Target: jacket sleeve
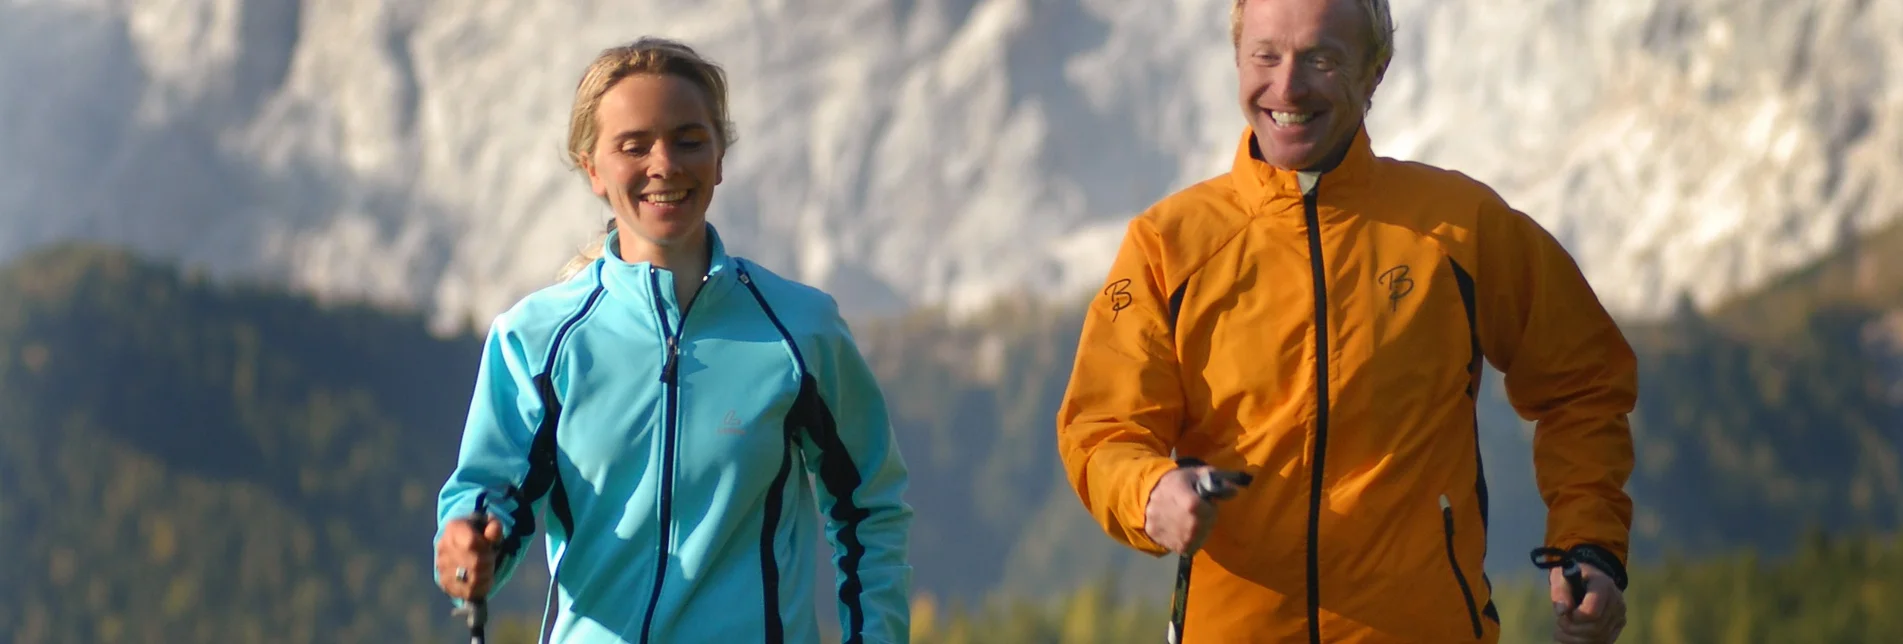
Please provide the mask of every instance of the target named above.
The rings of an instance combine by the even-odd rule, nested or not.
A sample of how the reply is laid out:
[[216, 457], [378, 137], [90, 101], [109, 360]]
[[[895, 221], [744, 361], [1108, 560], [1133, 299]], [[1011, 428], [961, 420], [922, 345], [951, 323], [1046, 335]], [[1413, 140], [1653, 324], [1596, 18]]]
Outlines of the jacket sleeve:
[[1636, 355], [1568, 252], [1534, 220], [1496, 200], [1483, 207], [1478, 224], [1478, 270], [1475, 279], [1483, 349], [1504, 376], [1508, 400], [1522, 417], [1536, 423], [1533, 444], [1536, 481], [1548, 509], [1546, 544], [1579, 555], [1582, 548], [1611, 561], [1591, 561], [1613, 575], [1623, 589], [1633, 505], [1624, 489], [1635, 462], [1628, 417], [1637, 402]]
[[1169, 315], [1169, 287], [1165, 285], [1160, 259], [1163, 241], [1146, 218], [1131, 221], [1104, 286], [1086, 310], [1074, 365], [1056, 420], [1058, 451], [1070, 483], [1088, 511], [1112, 539], [1153, 556], [1167, 553], [1144, 531], [1147, 497], [1162, 476], [1177, 466], [1170, 455], [1181, 428], [1184, 402]]
[[826, 519], [825, 532], [834, 552], [842, 641], [853, 644], [909, 642], [910, 633], [909, 605], [912, 570], [908, 560], [909, 533], [914, 512], [904, 499], [909, 476], [892, 429], [882, 391], [835, 306], [828, 315], [831, 327], [814, 344], [817, 354], [808, 357], [809, 367], [821, 404], [810, 410], [801, 442], [805, 469], [817, 479], [816, 492], [820, 511]]
[[509, 494], [524, 482], [529, 464], [528, 454], [535, 427], [540, 423], [543, 408], [532, 382], [533, 367], [519, 338], [498, 324], [491, 327], [481, 355], [473, 394], [464, 428], [457, 464], [440, 490], [437, 508], [437, 529], [433, 542], [440, 540], [449, 521], [467, 518], [473, 513], [476, 497], [484, 493], [487, 513], [500, 522], [504, 539], [498, 556], [491, 596], [510, 578], [520, 560], [520, 552], [526, 540], [515, 533], [518, 521], [539, 517], [545, 502], [539, 500], [530, 508], [517, 508], [517, 500]]

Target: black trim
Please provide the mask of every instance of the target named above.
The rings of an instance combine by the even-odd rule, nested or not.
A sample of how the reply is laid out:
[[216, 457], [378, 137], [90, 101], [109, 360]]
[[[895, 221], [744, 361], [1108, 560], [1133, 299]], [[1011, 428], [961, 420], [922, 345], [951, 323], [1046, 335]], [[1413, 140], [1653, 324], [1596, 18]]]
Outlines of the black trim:
[[[783, 510], [784, 490], [791, 473], [795, 446], [801, 431], [801, 404], [796, 400], [793, 410], [788, 413], [783, 423], [784, 451], [780, 468], [768, 491], [767, 504], [762, 527], [760, 551], [762, 574], [762, 593], [767, 643], [776, 644], [784, 641], [784, 627], [778, 593], [780, 573], [774, 551], [779, 518]], [[807, 368], [794, 338], [788, 332], [762, 294], [754, 284], [743, 264], [735, 260], [738, 278], [746, 287], [791, 350], [802, 381], [802, 395], [804, 394]]]
[[1310, 644], [1321, 644], [1320, 617], [1319, 526], [1324, 479], [1324, 470], [1329, 414], [1329, 365], [1326, 281], [1326, 267], [1324, 261], [1316, 191], [1311, 190], [1304, 195], [1303, 203], [1306, 219], [1314, 292], [1315, 393], [1317, 398], [1316, 433], [1313, 446], [1306, 548], [1307, 610]]
[[765, 513], [762, 523], [760, 549], [762, 589], [765, 631], [765, 641], [769, 644], [779, 644], [784, 641], [784, 628], [779, 599], [779, 570], [774, 550], [779, 517], [783, 510], [783, 492], [791, 472], [793, 447], [793, 437], [797, 431], [795, 416], [791, 414], [786, 417], [784, 429], [783, 456], [779, 469], [767, 493]]
[[859, 568], [867, 548], [858, 540], [858, 528], [870, 515], [869, 511], [856, 505], [852, 497], [862, 482], [857, 469], [838, 434], [836, 422], [819, 391], [817, 382], [810, 373], [796, 343], [755, 285], [742, 264], [738, 266], [739, 279], [747, 286], [775, 326], [786, 339], [800, 368], [800, 389], [788, 421], [804, 429], [820, 452], [819, 481], [835, 499], [829, 517], [840, 524], [836, 538], [843, 550], [837, 567], [844, 578], [838, 588], [839, 601], [848, 613], [841, 644], [863, 644], [865, 614], [862, 600], [863, 584]]
[[604, 287], [598, 283], [578, 310], [563, 322], [554, 335], [541, 373], [532, 378], [538, 397], [543, 406], [543, 415], [532, 438], [528, 458], [528, 469], [519, 487], [511, 486], [506, 492], [515, 502], [512, 533], [500, 544], [497, 562], [498, 568], [517, 555], [536, 530], [534, 503], [551, 494], [550, 508], [566, 534], [573, 534], [573, 522], [568, 501], [557, 467], [557, 432], [562, 411], [562, 402], [554, 390], [552, 376], [563, 343], [574, 326], [593, 309], [605, 292]]
[[1471, 587], [1460, 568], [1456, 552], [1454, 534], [1454, 518], [1452, 509], [1443, 495], [1442, 506], [1443, 529], [1448, 562], [1461, 591], [1476, 639], [1483, 637], [1484, 633]]
[[662, 334], [667, 338], [667, 352], [660, 376], [664, 386], [663, 431], [660, 438], [663, 442], [661, 483], [660, 481], [658, 556], [656, 562], [655, 579], [643, 623], [641, 640], [644, 644], [650, 640], [652, 626], [664, 584], [669, 557], [672, 522], [671, 514], [675, 473], [674, 467], [678, 454], [678, 435], [679, 395], [678, 368], [681, 340], [685, 330], [685, 323], [698, 296], [683, 305], [680, 328], [670, 328], [662, 296], [658, 270], [649, 267], [650, 293]]
[[870, 515], [870, 511], [856, 505], [853, 496], [862, 483], [858, 470], [838, 434], [835, 420], [819, 393], [817, 382], [811, 375], [803, 375], [797, 407], [803, 408], [808, 434], [820, 452], [819, 479], [834, 499], [829, 517], [840, 524], [836, 537], [844, 551], [837, 565], [844, 577], [838, 589], [840, 604], [847, 609], [848, 618], [842, 644], [863, 644], [865, 615], [862, 603], [863, 583], [859, 568], [867, 549], [858, 539], [858, 528]]
[[1186, 291], [1188, 279], [1178, 285], [1171, 294], [1168, 301], [1168, 312], [1167, 323], [1170, 331], [1174, 336], [1180, 314], [1182, 304]]
[[1612, 577], [1617, 588], [1622, 592], [1626, 590], [1628, 581], [1626, 567], [1619, 559], [1608, 550], [1600, 546], [1592, 544], [1581, 544], [1570, 549], [1569, 554], [1574, 561], [1591, 565]]
[[1483, 349], [1478, 333], [1477, 302], [1475, 283], [1471, 275], [1455, 260], [1450, 257], [1448, 261], [1461, 297], [1468, 325], [1470, 340], [1470, 357], [1467, 368], [1470, 378], [1467, 392], [1470, 398], [1477, 398], [1482, 377]]
[[[1468, 324], [1470, 340], [1470, 359], [1467, 367], [1470, 377], [1467, 393], [1471, 401], [1476, 402], [1482, 384], [1484, 352], [1478, 330], [1477, 301], [1475, 282], [1470, 273], [1450, 256], [1448, 260], [1461, 297]], [[1482, 528], [1483, 557], [1486, 550], [1484, 546], [1490, 533], [1490, 503], [1484, 461], [1480, 446], [1478, 412], [1477, 403], [1473, 413], [1473, 432], [1475, 447], [1475, 466], [1476, 470], [1475, 491]], [[1492, 599], [1492, 584], [1483, 570], [1482, 577], [1488, 590], [1489, 598], [1483, 609], [1482, 613], [1498, 624], [1499, 620], [1497, 609]]]
[[[563, 406], [552, 379], [562, 345], [574, 327], [593, 310], [605, 293], [605, 287], [598, 281], [581, 307], [561, 324], [554, 335], [541, 372], [532, 378], [544, 414], [533, 435], [528, 456], [528, 469], [520, 486], [511, 486], [505, 493], [515, 501], [511, 534], [499, 545], [497, 560], [498, 569], [517, 556], [536, 530], [534, 503], [548, 496], [550, 510], [565, 535], [573, 535], [574, 523], [568, 497], [558, 469], [558, 429]], [[556, 585], [552, 575], [541, 626], [545, 637], [553, 628]]]
[[797, 344], [775, 313], [761, 292], [754, 283], [744, 264], [736, 259], [735, 263], [739, 281], [750, 291], [762, 310], [786, 342], [802, 375], [807, 374], [807, 367]]

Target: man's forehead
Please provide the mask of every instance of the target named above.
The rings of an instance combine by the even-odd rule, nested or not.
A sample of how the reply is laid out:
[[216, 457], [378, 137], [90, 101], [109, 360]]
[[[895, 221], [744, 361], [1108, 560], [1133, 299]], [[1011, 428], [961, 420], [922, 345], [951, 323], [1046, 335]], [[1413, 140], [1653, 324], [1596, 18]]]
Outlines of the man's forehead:
[[1360, 40], [1360, 33], [1364, 26], [1359, 5], [1355, 0], [1246, 0], [1240, 20], [1240, 40], [1242, 44], [1273, 46], [1277, 48], [1301, 48], [1328, 47], [1345, 50]]

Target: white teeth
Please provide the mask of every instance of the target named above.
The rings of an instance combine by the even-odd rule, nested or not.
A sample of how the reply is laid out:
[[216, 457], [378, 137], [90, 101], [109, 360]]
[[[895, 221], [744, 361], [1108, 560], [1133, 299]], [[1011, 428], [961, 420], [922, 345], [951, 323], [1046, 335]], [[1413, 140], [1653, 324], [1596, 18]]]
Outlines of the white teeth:
[[663, 204], [669, 204], [678, 202], [685, 199], [688, 194], [687, 190], [678, 190], [680, 191], [661, 192], [644, 195], [643, 199], [652, 203]]
[[1271, 111], [1272, 118], [1278, 125], [1293, 125], [1305, 123], [1309, 121], [1314, 117], [1314, 113], [1300, 113], [1276, 111]]

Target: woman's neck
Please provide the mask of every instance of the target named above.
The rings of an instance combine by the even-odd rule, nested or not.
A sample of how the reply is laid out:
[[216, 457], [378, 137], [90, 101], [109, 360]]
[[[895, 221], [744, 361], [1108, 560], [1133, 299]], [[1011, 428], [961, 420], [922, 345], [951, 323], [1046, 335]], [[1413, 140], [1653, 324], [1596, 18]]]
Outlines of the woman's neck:
[[628, 263], [649, 263], [656, 267], [668, 270], [673, 276], [676, 296], [683, 308], [692, 301], [698, 291], [710, 263], [710, 251], [704, 228], [664, 246], [632, 234], [624, 228], [618, 234], [620, 255]]

